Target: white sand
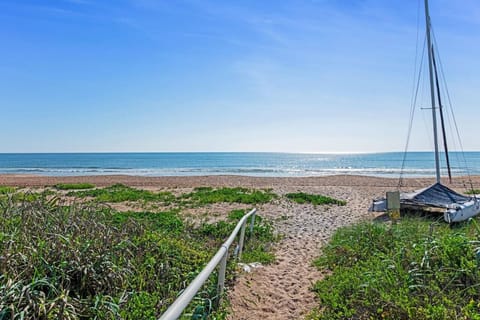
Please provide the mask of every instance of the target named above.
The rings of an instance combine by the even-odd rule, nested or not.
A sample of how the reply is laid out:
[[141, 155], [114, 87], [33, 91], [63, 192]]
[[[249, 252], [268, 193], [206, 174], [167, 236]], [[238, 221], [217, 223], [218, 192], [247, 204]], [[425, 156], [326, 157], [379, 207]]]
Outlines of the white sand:
[[[275, 193], [282, 194], [301, 191], [309, 193], [322, 194], [347, 201], [347, 206], [318, 206], [294, 204], [283, 198], [258, 208], [258, 213], [271, 219], [277, 231], [285, 236], [275, 247], [276, 260], [274, 264], [255, 269], [252, 273], [243, 273], [239, 275], [233, 288], [229, 288], [228, 293], [231, 303], [231, 319], [300, 319], [319, 304], [311, 290], [312, 284], [321, 278], [322, 274], [312, 266], [312, 262], [320, 253], [321, 248], [328, 240], [336, 229], [366, 219], [374, 219], [374, 214], [367, 212], [373, 198], [384, 195], [386, 190], [396, 190], [398, 179], [392, 179], [352, 176], [339, 176], [300, 178], [259, 178], [236, 176], [177, 177], [100, 176], [78, 177], [49, 177], [6, 175], [0, 175], [0, 185], [39, 187], [60, 183], [89, 182], [101, 186], [117, 183], [157, 190], [169, 190], [177, 193], [196, 186], [229, 187], [239, 186], [255, 188], [272, 188]], [[216, 205], [186, 213], [190, 216], [208, 211], [221, 216], [231, 209], [231, 205]], [[433, 182], [433, 179], [406, 179], [404, 190], [412, 190], [424, 187]], [[451, 186], [462, 193], [468, 185], [465, 178], [457, 178]], [[478, 189], [480, 177], [473, 177], [474, 185]]]

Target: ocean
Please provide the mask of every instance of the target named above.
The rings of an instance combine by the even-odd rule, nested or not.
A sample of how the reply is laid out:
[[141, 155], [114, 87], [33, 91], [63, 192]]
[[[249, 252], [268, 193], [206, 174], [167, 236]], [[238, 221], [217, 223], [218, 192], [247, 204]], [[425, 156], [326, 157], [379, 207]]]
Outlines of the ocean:
[[[404, 152], [356, 154], [306, 154], [284, 153], [244, 153], [226, 152], [224, 153], [14, 153], [0, 153], [0, 173], [7, 174], [28, 174], [52, 176], [107, 175], [119, 174], [147, 176], [175, 176], [232, 175], [275, 177], [294, 177], [317, 176], [340, 174], [353, 174], [386, 177], [400, 177]], [[403, 173], [404, 177], [425, 177], [434, 176], [434, 157], [432, 152], [408, 152]], [[463, 153], [454, 152], [450, 154], [453, 175], [480, 175], [480, 152], [467, 152]], [[441, 173], [446, 176], [446, 169]]]

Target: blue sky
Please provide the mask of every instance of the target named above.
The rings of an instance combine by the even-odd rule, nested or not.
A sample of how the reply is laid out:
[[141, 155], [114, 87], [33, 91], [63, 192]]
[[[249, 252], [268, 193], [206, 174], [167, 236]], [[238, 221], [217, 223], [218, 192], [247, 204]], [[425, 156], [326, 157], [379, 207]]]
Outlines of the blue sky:
[[[423, 16], [418, 19], [418, 2], [397, 0], [298, 0], [294, 1], [130, 0], [0, 0], [0, 133], [2, 137], [0, 152], [179, 151], [365, 152], [396, 151], [404, 148], [409, 117], [415, 59], [418, 21], [423, 30]], [[431, 15], [465, 150], [480, 150], [478, 123], [480, 116], [480, 3], [476, 0], [431, 0]], [[430, 150], [429, 110], [416, 111], [411, 150]], [[420, 91], [421, 106], [428, 107], [425, 88]]]

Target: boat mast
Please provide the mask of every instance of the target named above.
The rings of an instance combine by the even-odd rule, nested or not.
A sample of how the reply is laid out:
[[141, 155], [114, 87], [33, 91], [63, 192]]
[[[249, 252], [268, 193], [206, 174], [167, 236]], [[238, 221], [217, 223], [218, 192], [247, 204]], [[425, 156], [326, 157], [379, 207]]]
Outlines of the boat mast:
[[427, 42], [428, 48], [429, 68], [429, 72], [430, 86], [432, 110], [433, 129], [434, 139], [435, 155], [436, 177], [436, 182], [440, 184], [440, 174], [439, 151], [438, 145], [437, 126], [436, 112], [435, 99], [433, 65], [433, 61], [432, 57], [433, 49], [431, 39], [431, 24], [429, 12], [428, 0], [425, 0], [425, 10], [426, 24]]
[[432, 54], [434, 70], [435, 72], [435, 80], [437, 93], [438, 105], [440, 116], [440, 120], [442, 132], [443, 142], [445, 154], [447, 168], [448, 172], [449, 182], [452, 183], [451, 169], [450, 165], [448, 149], [446, 133], [445, 126], [442, 102], [440, 92], [440, 88], [438, 76], [438, 72], [434, 51]]

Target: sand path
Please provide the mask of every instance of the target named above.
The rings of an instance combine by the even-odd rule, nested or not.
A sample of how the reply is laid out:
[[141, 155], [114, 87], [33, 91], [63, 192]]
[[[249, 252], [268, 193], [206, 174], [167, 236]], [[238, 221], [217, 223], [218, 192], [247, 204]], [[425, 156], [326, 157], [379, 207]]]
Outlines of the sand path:
[[[320, 253], [321, 248], [328, 240], [337, 228], [357, 222], [363, 219], [372, 219], [373, 215], [367, 211], [372, 199], [383, 194], [388, 190], [395, 190], [399, 180], [395, 179], [343, 175], [339, 176], [297, 178], [276, 178], [233, 176], [169, 177], [106, 176], [60, 177], [46, 177], [22, 175], [0, 175], [0, 185], [27, 187], [40, 187], [62, 183], [89, 182], [101, 187], [117, 183], [121, 183], [142, 188], [167, 189], [174, 192], [183, 188], [191, 188], [196, 186], [270, 188], [277, 194], [302, 191], [309, 193], [323, 194], [347, 201], [347, 206], [318, 206], [294, 204], [283, 198], [273, 203], [259, 207], [259, 214], [272, 220], [277, 231], [285, 236], [276, 246], [276, 263], [256, 269], [252, 272], [239, 275], [235, 284], [228, 292], [231, 303], [231, 320], [240, 319], [301, 319], [313, 308], [318, 305], [314, 293], [310, 290], [314, 282], [323, 276], [312, 266], [312, 262]], [[403, 191], [417, 189], [433, 183], [432, 178], [406, 179], [407, 188]], [[466, 178], [458, 177], [450, 186], [459, 190], [464, 189]], [[480, 176], [473, 177], [474, 187], [480, 185]], [[223, 211], [216, 207], [215, 211]]]
[[[330, 187], [310, 187], [306, 188], [287, 188], [291, 191], [302, 191], [327, 195], [340, 199], [347, 200], [347, 206], [320, 206], [292, 204], [286, 200], [282, 200], [277, 203], [261, 207], [258, 213], [272, 219], [277, 230], [285, 235], [276, 248], [276, 263], [256, 269], [250, 273], [245, 273], [240, 276], [229, 294], [232, 312], [228, 319], [301, 319], [318, 304], [311, 289], [315, 281], [319, 280], [322, 276], [316, 268], [312, 266], [312, 261], [320, 254], [320, 249], [338, 227], [348, 225], [363, 219], [373, 217], [367, 210], [371, 200], [375, 195], [384, 191], [380, 188], [376, 188]], [[282, 193], [286, 191], [276, 188], [275, 192]]]

